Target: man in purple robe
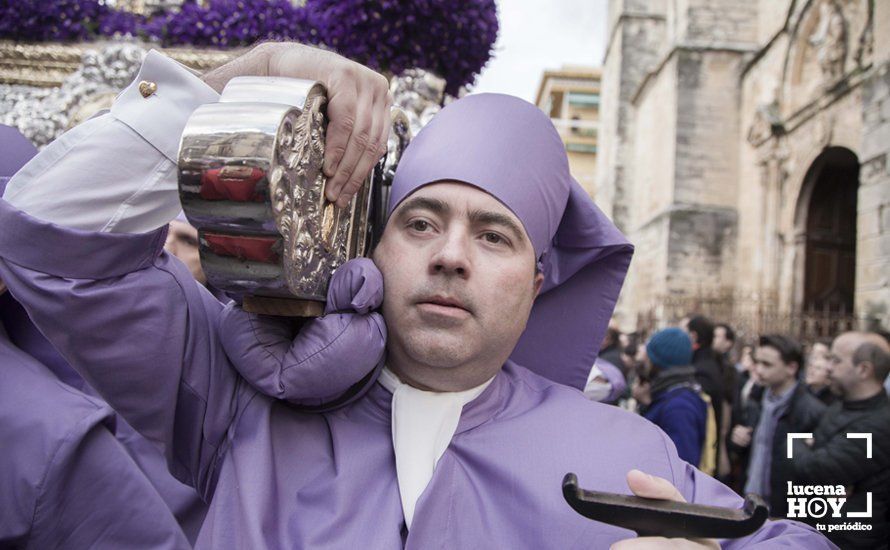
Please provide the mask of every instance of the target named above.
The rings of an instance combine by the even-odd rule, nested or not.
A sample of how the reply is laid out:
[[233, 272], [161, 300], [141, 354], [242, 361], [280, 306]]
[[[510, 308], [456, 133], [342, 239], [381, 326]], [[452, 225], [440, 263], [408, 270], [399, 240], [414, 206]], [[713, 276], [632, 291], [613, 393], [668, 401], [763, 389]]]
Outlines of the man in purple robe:
[[[346, 398], [339, 409], [309, 415], [250, 387], [232, 366], [269, 347], [279, 351], [283, 335], [249, 329], [251, 318], [232, 305], [224, 307], [193, 283], [187, 270], [160, 251], [164, 229], [151, 230], [152, 223], [175, 216], [175, 149], [188, 113], [216, 95], [186, 70], [156, 54], [149, 54], [135, 83], [121, 94], [109, 115], [72, 131], [73, 137], [12, 180], [0, 208], [0, 272], [43, 331], [134, 426], [164, 449], [171, 469], [213, 501], [196, 546], [204, 548], [463, 548], [467, 547], [600, 548], [633, 536], [633, 532], [584, 519], [562, 500], [561, 481], [565, 472], [575, 471], [583, 485], [601, 490], [675, 499], [738, 508], [742, 501], [729, 489], [681, 461], [666, 434], [636, 415], [588, 401], [577, 388], [582, 387], [609, 317], [630, 259], [630, 245], [571, 178], [561, 140], [547, 117], [530, 104], [503, 95], [471, 96], [446, 107], [405, 151], [392, 191], [389, 222], [374, 257], [384, 278], [383, 310], [389, 329], [386, 364], [377, 382]], [[385, 88], [359, 68], [313, 50], [281, 45], [260, 48], [204, 80], [218, 86], [229, 75], [254, 73], [326, 79], [331, 93], [332, 128], [342, 125], [346, 99], [359, 99], [351, 117], [359, 137], [335, 150], [329, 169], [338, 187], [330, 198], [340, 200], [363, 162], [375, 158], [387, 105]], [[822, 536], [795, 522], [771, 522], [747, 538], [725, 542], [726, 547], [831, 547]], [[347, 362], [313, 382], [327, 384], [331, 394], [343, 392], [364, 375]], [[108, 203], [117, 216], [95, 225], [83, 211], [83, 196], [92, 194], [94, 209]], [[153, 82], [158, 93], [139, 94], [139, 81]], [[127, 158], [103, 171], [81, 168], [106, 164]], [[332, 313], [329, 323], [349, 322]], [[39, 243], [39, 249], [22, 247], [22, 242]], [[636, 539], [621, 545], [661, 541]]]
[[[71, 547], [110, 548], [189, 548], [184, 532], [196, 536], [204, 517], [204, 507], [192, 489], [172, 479], [160, 454], [111, 410], [87, 385], [33, 325], [21, 305], [11, 295], [0, 278], [0, 370], [3, 382], [0, 386], [0, 438], [6, 445], [0, 457], [0, 494], [6, 497], [0, 522], [0, 547], [33, 548]], [[5, 189], [8, 179], [38, 152], [17, 129], [0, 126], [0, 195]]]

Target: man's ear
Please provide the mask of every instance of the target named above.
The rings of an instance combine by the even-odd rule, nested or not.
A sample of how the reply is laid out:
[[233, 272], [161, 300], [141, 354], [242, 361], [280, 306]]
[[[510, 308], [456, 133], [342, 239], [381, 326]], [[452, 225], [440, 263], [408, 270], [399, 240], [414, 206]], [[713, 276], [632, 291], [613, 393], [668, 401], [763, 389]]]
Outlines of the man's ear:
[[537, 298], [543, 285], [544, 277], [542, 273], [536, 273], [534, 280], [534, 297]]
[[867, 380], [872, 378], [876, 378], [874, 372], [874, 365], [871, 361], [865, 360], [866, 361], [861, 361], [854, 366], [858, 372], [863, 380]]

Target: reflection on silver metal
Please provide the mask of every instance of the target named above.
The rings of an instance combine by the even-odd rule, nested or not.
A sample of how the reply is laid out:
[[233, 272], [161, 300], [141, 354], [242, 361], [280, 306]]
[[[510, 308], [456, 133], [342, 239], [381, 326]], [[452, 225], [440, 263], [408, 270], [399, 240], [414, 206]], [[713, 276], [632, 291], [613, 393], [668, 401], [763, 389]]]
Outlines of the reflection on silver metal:
[[183, 133], [179, 155], [179, 190], [184, 213], [199, 232], [201, 263], [211, 285], [246, 298], [263, 298], [250, 303], [273, 304], [267, 312], [273, 315], [291, 309], [273, 300], [325, 300], [329, 278], [338, 265], [368, 252], [373, 236], [380, 232], [368, 222], [383, 220], [370, 214], [373, 198], [375, 213], [394, 172], [396, 164], [411, 137], [406, 118], [394, 109], [395, 140], [390, 139], [390, 150], [346, 208], [338, 208], [324, 198], [325, 177], [322, 170], [326, 124], [326, 89], [318, 82], [285, 78], [239, 77], [228, 83], [218, 103], [203, 105], [192, 114]]

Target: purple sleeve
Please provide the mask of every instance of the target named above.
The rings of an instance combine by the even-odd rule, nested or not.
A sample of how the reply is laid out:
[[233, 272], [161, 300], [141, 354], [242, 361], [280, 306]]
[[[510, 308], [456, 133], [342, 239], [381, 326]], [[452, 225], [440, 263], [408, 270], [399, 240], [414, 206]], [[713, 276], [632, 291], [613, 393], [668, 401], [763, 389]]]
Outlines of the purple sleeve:
[[254, 393], [229, 365], [217, 336], [216, 325], [223, 306], [195, 281], [182, 263], [163, 252], [164, 229], [145, 234], [95, 233], [64, 228], [36, 220], [0, 200], [0, 275], [16, 299], [25, 306], [35, 324], [71, 364], [137, 430], [164, 451], [171, 472], [207, 498], [212, 492], [215, 468], [224, 451], [228, 430], [241, 406]]
[[142, 472], [113, 435], [116, 417], [108, 405], [63, 383], [47, 368], [7, 339], [4, 323], [0, 322], [0, 475], [0, 548], [189, 548], [188, 542], [169, 509]]
[[55, 453], [38, 499], [29, 541], [29, 548], [77, 548], [186, 549], [190, 546], [165, 503], [112, 434], [102, 424], [94, 426], [81, 436], [66, 440]]

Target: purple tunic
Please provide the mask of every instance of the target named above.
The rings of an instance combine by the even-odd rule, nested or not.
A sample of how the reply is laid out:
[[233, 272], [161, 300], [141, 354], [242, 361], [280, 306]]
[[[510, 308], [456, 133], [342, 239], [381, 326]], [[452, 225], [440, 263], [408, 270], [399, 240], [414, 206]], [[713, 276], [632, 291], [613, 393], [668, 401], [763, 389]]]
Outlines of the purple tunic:
[[[114, 436], [115, 413], [102, 401], [84, 394], [59, 380], [47, 367], [13, 343], [8, 336], [4, 323], [0, 323], [0, 446], [0, 547], [45, 549], [58, 548], [108, 548], [184, 549], [190, 546], [166, 504]], [[0, 297], [0, 308], [13, 301], [7, 296]]]
[[[189, 541], [194, 542], [202, 525], [207, 507], [192, 488], [181, 483], [171, 476], [163, 457], [157, 448], [144, 438], [123, 419], [115, 415], [112, 432], [170, 509]], [[92, 401], [107, 406], [98, 395], [52, 346], [31, 322], [21, 305], [8, 294], [0, 296], [0, 315], [7, 330], [10, 343], [32, 357], [44, 366], [61, 381], [90, 397]], [[139, 475], [140, 471], [134, 471], [132, 475]]]
[[[222, 305], [195, 285], [188, 270], [162, 252], [163, 231], [139, 235], [86, 233], [39, 222], [0, 200], [0, 275], [51, 341], [137, 430], [164, 448], [171, 470], [213, 502], [196, 546], [203, 548], [354, 548], [455, 548], [459, 547], [578, 548], [601, 547], [631, 536], [632, 532], [584, 519], [562, 501], [561, 480], [566, 471], [577, 472], [582, 486], [627, 494], [625, 473], [633, 467], [672, 481], [688, 501], [738, 507], [742, 500], [729, 489], [680, 460], [671, 441], [648, 421], [616, 408], [589, 402], [579, 391], [554, 383], [509, 362], [482, 394], [465, 406], [456, 433], [418, 502], [411, 531], [405, 530], [396, 476], [390, 426], [390, 394], [379, 384], [344, 408], [318, 415], [307, 414], [256, 392], [234, 371], [219, 342], [227, 337]], [[808, 527], [791, 521], [770, 522], [751, 537], [727, 543], [727, 547], [759, 546], [773, 549], [781, 541], [788, 547], [831, 548], [828, 541]]]

